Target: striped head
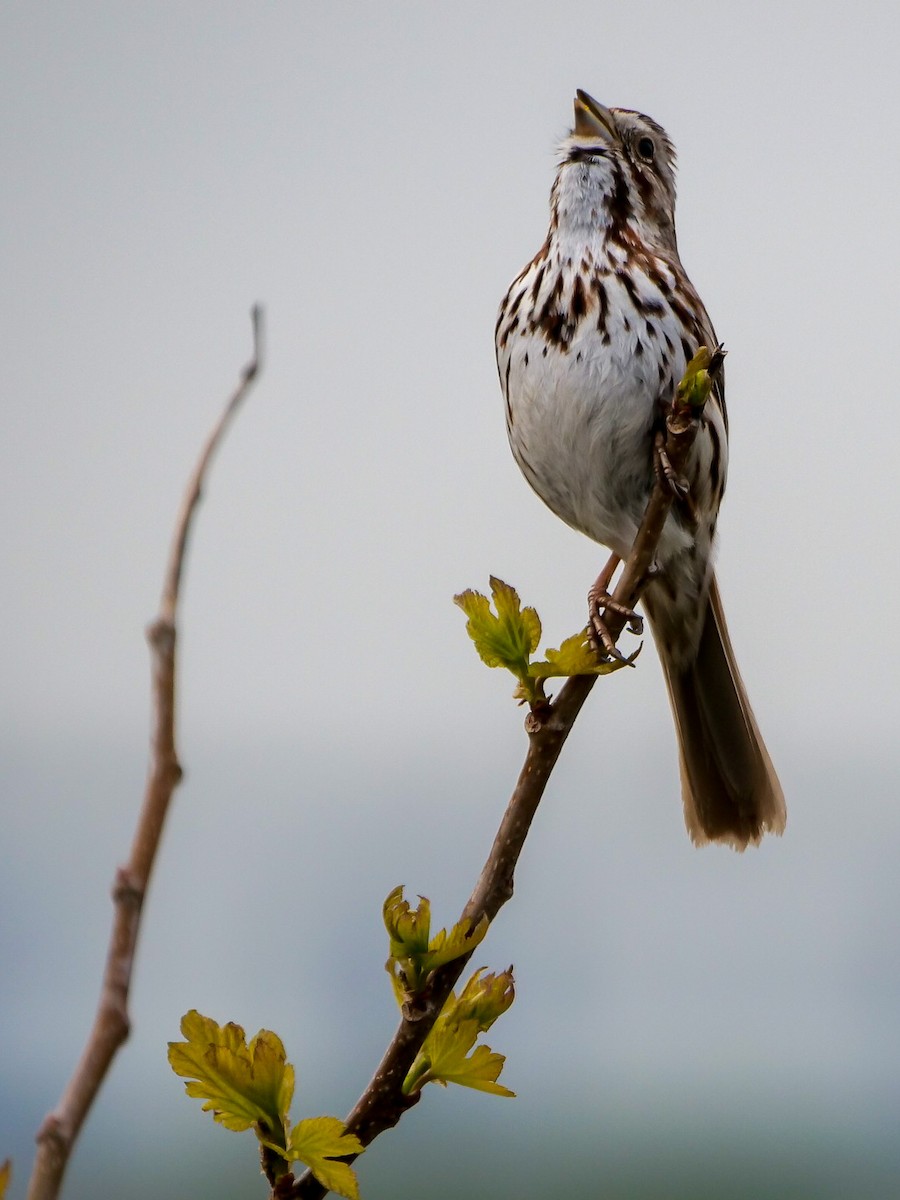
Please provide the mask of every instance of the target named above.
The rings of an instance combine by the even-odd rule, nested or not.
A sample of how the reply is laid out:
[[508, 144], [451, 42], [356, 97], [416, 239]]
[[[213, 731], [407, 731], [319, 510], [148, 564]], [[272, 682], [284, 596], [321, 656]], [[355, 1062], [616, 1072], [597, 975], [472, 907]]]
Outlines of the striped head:
[[675, 226], [675, 149], [664, 130], [651, 118], [632, 110], [607, 108], [579, 89], [574, 103], [575, 121], [573, 130], [560, 147], [561, 159], [551, 198], [551, 225], [564, 241], [569, 234], [582, 238], [587, 228], [602, 233], [605, 238], [626, 245], [633, 242], [677, 257]]

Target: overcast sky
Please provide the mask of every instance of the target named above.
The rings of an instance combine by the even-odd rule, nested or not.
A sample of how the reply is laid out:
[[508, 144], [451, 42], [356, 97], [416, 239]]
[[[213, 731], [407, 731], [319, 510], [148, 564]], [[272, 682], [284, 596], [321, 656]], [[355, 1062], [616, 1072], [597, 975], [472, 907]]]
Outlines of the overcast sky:
[[544, 238], [556, 143], [567, 131], [576, 86], [610, 105], [639, 108], [663, 123], [680, 152], [678, 231], [683, 260], [727, 346], [731, 460], [718, 571], [738, 658], [788, 800], [787, 835], [745, 855], [691, 847], [683, 827], [672, 723], [652, 645], [633, 670], [600, 681], [580, 719], [525, 850], [516, 895], [484, 943], [485, 963], [517, 966], [520, 1000], [491, 1033], [519, 1100], [440, 1092], [373, 1148], [361, 1171], [366, 1199], [434, 1196], [426, 1164], [482, 1195], [545, 1196], [529, 1131], [539, 1130], [544, 1162], [577, 1161], [593, 1179], [569, 1193], [591, 1197], [620, 1153], [623, 1197], [650, 1196], [652, 1175], [713, 1195], [883, 1197], [885, 1173], [898, 1170], [898, 1000], [898, 562], [900, 163], [895, 147], [900, 19], [890, 4], [514, 3], [7, 3], [0, 10], [0, 201], [3, 434], [0, 443], [3, 597], [0, 737], [5, 875], [0, 885], [0, 1156], [14, 1154], [18, 1200], [30, 1165], [31, 1135], [68, 1075], [92, 1015], [110, 919], [108, 883], [127, 850], [146, 767], [148, 676], [143, 627], [155, 612], [175, 509], [199, 448], [250, 351], [250, 305], [266, 307], [266, 369], [215, 465], [191, 545], [181, 622], [180, 743], [186, 769], [147, 906], [134, 993], [135, 1030], [81, 1142], [68, 1196], [110, 1195], [125, 1161], [151, 1164], [121, 1195], [158, 1195], [157, 1168], [180, 1195], [258, 1195], [252, 1146], [213, 1127], [166, 1068], [165, 1047], [186, 1008], [280, 1032], [299, 1071], [297, 1115], [350, 1109], [394, 1027], [379, 906], [395, 883], [430, 896], [439, 923], [453, 921], [478, 874], [526, 746], [509, 680], [481, 666], [451, 596], [498, 573], [540, 610], [551, 646], [584, 624], [585, 594], [605, 554], [558, 522], [526, 487], [507, 449], [491, 339], [498, 300]]

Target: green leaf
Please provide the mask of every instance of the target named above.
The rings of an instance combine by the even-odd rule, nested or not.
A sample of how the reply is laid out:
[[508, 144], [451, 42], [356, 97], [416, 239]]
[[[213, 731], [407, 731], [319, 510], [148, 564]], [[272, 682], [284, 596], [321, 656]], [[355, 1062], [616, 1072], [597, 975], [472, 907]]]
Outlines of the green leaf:
[[431, 939], [430, 935], [430, 902], [420, 895], [418, 908], [413, 909], [403, 897], [403, 887], [399, 886], [390, 893], [384, 904], [384, 919], [390, 940], [390, 956], [385, 966], [391, 976], [396, 998], [400, 1007], [425, 986], [431, 974], [439, 967], [474, 950], [486, 935], [489, 923], [487, 917], [483, 917], [474, 928], [470, 920], [463, 920], [455, 924], [449, 932], [442, 929]]
[[713, 359], [713, 353], [706, 347], [701, 345], [688, 364], [676, 391], [675, 408], [698, 410], [703, 408], [708, 398], [714, 382], [708, 371]]
[[482, 660], [490, 667], [505, 667], [517, 678], [514, 699], [534, 706], [548, 704], [543, 684], [545, 679], [578, 675], [606, 675], [634, 662], [638, 651], [627, 659], [607, 662], [599, 660], [590, 643], [587, 629], [566, 639], [558, 650], [549, 649], [544, 660], [532, 662], [531, 657], [537, 649], [541, 634], [541, 623], [536, 611], [530, 607], [522, 608], [518, 593], [511, 586], [492, 576], [490, 580], [494, 612], [487, 597], [471, 589], [454, 597], [454, 601], [468, 616], [467, 630]]
[[480, 968], [472, 974], [455, 1004], [454, 1017], [457, 1021], [473, 1019], [477, 1021], [479, 1030], [484, 1032], [510, 1007], [515, 998], [515, 988], [511, 966], [507, 971], [495, 974], [485, 974], [487, 968]]
[[486, 935], [489, 925], [488, 916], [483, 916], [474, 927], [470, 920], [466, 919], [456, 923], [449, 932], [441, 929], [430, 942], [423, 964], [428, 973], [449, 962], [471, 952], [479, 945]]
[[496, 1081], [505, 1063], [505, 1056], [492, 1051], [487, 1045], [482, 1044], [475, 1047], [473, 1053], [462, 1061], [455, 1072], [451, 1066], [445, 1066], [442, 1075], [445, 1082], [452, 1082], [491, 1094], [510, 1098], [514, 1098], [516, 1093]]
[[168, 1059], [174, 1073], [190, 1081], [185, 1084], [187, 1095], [205, 1100], [203, 1110], [212, 1112], [214, 1119], [228, 1129], [240, 1131], [259, 1126], [258, 1133], [272, 1139], [276, 1148], [283, 1144], [285, 1124], [294, 1089], [294, 1069], [286, 1060], [283, 1044], [276, 1034], [262, 1029], [247, 1045], [244, 1029], [233, 1023], [222, 1026], [192, 1009], [182, 1018], [181, 1031], [187, 1041], [169, 1043]]
[[346, 1156], [363, 1153], [364, 1147], [358, 1137], [347, 1132], [344, 1123], [337, 1118], [324, 1116], [301, 1120], [291, 1132], [285, 1157], [292, 1161], [299, 1160], [305, 1164], [324, 1187], [351, 1200], [358, 1200], [359, 1192], [357, 1177], [349, 1164], [335, 1160]]
[[459, 997], [452, 992], [406, 1077], [402, 1089], [406, 1095], [419, 1091], [428, 1081], [445, 1085], [450, 1082], [499, 1095], [514, 1096], [513, 1092], [496, 1082], [506, 1059], [483, 1045], [475, 1047], [475, 1042], [513, 1002], [515, 993], [512, 969], [496, 974], [485, 974], [485, 968], [479, 968], [471, 977]]
[[492, 576], [490, 580], [493, 601], [496, 614], [492, 612], [487, 597], [471, 589], [454, 597], [454, 601], [467, 615], [467, 631], [483, 661], [490, 667], [505, 667], [522, 680], [527, 677], [529, 659], [540, 641], [541, 625], [537, 612], [531, 607], [522, 608], [518, 593], [511, 586]]
[[399, 958], [411, 956], [427, 952], [430, 932], [430, 902], [424, 897], [419, 897], [420, 904], [413, 910], [408, 901], [403, 898], [403, 885], [399, 885], [389, 894], [383, 906], [383, 919], [390, 938], [390, 952], [392, 957]]
[[460, 1022], [450, 1021], [434, 1027], [423, 1048], [423, 1055], [428, 1068], [418, 1081], [418, 1089], [428, 1081], [443, 1084], [453, 1083], [502, 1096], [512, 1097], [516, 1094], [496, 1082], [505, 1062], [504, 1056], [494, 1052], [486, 1045], [474, 1046], [481, 1029], [475, 1018]]
[[491, 575], [490, 580], [493, 601], [500, 623], [514, 633], [517, 646], [526, 657], [536, 651], [541, 635], [541, 623], [536, 610], [532, 607], [522, 608], [519, 596], [514, 587]]
[[625, 666], [631, 665], [640, 651], [640, 646], [628, 659], [614, 660], [608, 662], [600, 661], [590, 644], [587, 628], [579, 633], [567, 638], [558, 649], [547, 649], [546, 660], [531, 663], [529, 667], [529, 675], [539, 678], [566, 677], [577, 675], [602, 675], [611, 673]]

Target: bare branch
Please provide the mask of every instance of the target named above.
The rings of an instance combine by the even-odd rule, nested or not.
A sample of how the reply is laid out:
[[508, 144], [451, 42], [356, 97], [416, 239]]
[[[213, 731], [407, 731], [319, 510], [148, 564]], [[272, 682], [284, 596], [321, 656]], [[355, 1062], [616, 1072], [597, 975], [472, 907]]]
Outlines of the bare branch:
[[[461, 915], [475, 925], [485, 915], [490, 921], [513, 894], [515, 869], [531, 824], [556, 761], [597, 676], [585, 675], [569, 677], [553, 704], [533, 709], [525, 720], [529, 743], [525, 761], [480, 877]], [[418, 1094], [405, 1097], [400, 1089], [416, 1056], [470, 958], [471, 953], [438, 969], [414, 1014], [404, 1016], [374, 1076], [345, 1122], [349, 1131], [357, 1135], [365, 1146], [397, 1123], [405, 1111], [419, 1100]], [[631, 552], [613, 594], [613, 600], [626, 610], [634, 608], [648, 579], [658, 542], [676, 493], [664, 476], [655, 486]], [[696, 437], [701, 421], [684, 408], [675, 408], [668, 418], [665, 451], [674, 472], [681, 471]], [[297, 1181], [284, 1176], [272, 1196], [318, 1200], [328, 1191], [308, 1170]], [[628, 618], [621, 612], [608, 607], [604, 620], [613, 641], [619, 637]]]
[[158, 615], [147, 630], [152, 662], [153, 729], [148, 779], [128, 863], [117, 870], [113, 886], [114, 918], [97, 1011], [83, 1054], [56, 1108], [45, 1119], [37, 1135], [37, 1150], [27, 1195], [29, 1200], [52, 1200], [58, 1195], [74, 1143], [116, 1053], [129, 1035], [128, 997], [143, 904], [171, 797], [182, 776], [175, 742], [176, 619], [179, 591], [188, 538], [209, 463], [231, 419], [261, 369], [262, 313], [258, 307], [253, 308], [253, 354], [204, 447], [186, 491], [176, 523]]

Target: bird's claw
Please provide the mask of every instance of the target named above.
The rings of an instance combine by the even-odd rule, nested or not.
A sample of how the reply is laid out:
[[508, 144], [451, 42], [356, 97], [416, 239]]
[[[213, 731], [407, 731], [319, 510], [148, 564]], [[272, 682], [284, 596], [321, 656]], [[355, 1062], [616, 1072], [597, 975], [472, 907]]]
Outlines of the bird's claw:
[[657, 431], [654, 441], [654, 466], [657, 478], [661, 486], [668, 489], [676, 499], [683, 499], [689, 494], [689, 481], [684, 477], [677, 474], [665, 449], [665, 438], [661, 431]]
[[634, 610], [613, 599], [608, 589], [620, 561], [616, 554], [612, 554], [588, 593], [588, 635], [589, 641], [596, 654], [604, 661], [613, 660], [623, 662], [627, 660], [617, 648], [604, 619], [606, 613], [617, 613], [627, 620], [629, 631], [639, 636], [643, 631], [643, 620]]
[[615, 612], [626, 618], [628, 631], [638, 636], [643, 633], [643, 618], [634, 610], [614, 600], [606, 590], [595, 585], [591, 589], [588, 595], [589, 618], [588, 623], [588, 635], [590, 643], [595, 652], [604, 660], [626, 661], [625, 657], [617, 648], [604, 619], [604, 613]]

